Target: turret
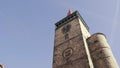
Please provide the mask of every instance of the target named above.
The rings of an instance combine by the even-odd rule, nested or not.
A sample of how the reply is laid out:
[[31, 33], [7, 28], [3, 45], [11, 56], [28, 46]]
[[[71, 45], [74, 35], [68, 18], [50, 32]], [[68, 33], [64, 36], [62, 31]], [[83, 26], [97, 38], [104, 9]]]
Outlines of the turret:
[[5, 68], [3, 64], [2, 66], [0, 63], [0, 68]]
[[110, 48], [110, 47], [107, 42], [104, 34], [100, 33], [95, 33], [97, 34], [94, 34], [90, 37], [87, 39], [88, 46], [92, 60], [94, 67], [95, 68], [119, 68], [117, 63], [114, 57]]

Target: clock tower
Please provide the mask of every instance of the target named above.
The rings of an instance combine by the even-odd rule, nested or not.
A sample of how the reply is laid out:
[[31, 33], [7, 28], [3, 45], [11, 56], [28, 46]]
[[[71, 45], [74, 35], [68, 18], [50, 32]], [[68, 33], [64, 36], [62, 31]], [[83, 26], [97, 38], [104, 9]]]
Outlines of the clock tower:
[[89, 28], [81, 16], [78, 11], [73, 12], [70, 10], [69, 9], [68, 15], [64, 18], [56, 23], [55, 26], [56, 24], [55, 34], [54, 47], [53, 68], [93, 68], [93, 65], [90, 55], [88, 48], [88, 46], [86, 40], [89, 36], [90, 38]]

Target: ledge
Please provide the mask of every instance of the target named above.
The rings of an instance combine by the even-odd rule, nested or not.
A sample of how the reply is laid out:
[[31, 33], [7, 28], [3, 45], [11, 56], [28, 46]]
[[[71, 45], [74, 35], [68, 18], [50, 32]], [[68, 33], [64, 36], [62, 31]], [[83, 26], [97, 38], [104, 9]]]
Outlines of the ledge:
[[61, 27], [61, 26], [76, 18], [79, 18], [82, 22], [88, 31], [89, 31], [89, 27], [88, 26], [85, 22], [81, 16], [78, 11], [73, 12], [71, 15], [69, 15], [66, 17], [62, 19], [56, 23], [55, 22], [56, 28], [57, 29]]

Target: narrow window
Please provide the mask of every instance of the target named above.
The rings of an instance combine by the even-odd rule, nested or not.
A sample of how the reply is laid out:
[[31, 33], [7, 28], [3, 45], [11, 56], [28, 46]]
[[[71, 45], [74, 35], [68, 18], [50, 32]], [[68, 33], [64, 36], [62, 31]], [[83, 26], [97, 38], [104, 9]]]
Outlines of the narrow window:
[[66, 28], [66, 32], [68, 32], [70, 30], [71, 26], [72, 25], [67, 25]]
[[96, 43], [100, 41], [96, 40], [93, 42]]
[[69, 39], [69, 35], [67, 34], [65, 34], [65, 40]]

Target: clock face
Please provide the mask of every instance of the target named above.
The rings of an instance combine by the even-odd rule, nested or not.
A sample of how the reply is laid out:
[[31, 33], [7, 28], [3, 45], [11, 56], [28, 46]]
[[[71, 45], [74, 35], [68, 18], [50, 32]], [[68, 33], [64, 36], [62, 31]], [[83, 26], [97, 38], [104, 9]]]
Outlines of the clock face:
[[65, 33], [66, 33], [70, 30], [71, 26], [69, 23], [68, 25], [67, 25], [62, 28], [62, 32]]
[[70, 47], [66, 49], [63, 51], [63, 58], [65, 58], [66, 59], [71, 57], [73, 53], [73, 49]]

